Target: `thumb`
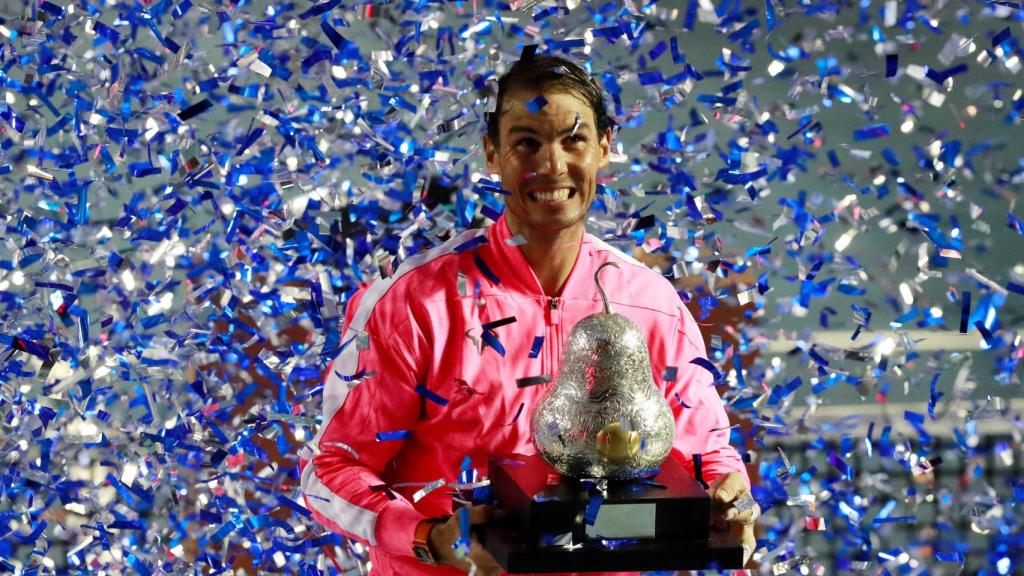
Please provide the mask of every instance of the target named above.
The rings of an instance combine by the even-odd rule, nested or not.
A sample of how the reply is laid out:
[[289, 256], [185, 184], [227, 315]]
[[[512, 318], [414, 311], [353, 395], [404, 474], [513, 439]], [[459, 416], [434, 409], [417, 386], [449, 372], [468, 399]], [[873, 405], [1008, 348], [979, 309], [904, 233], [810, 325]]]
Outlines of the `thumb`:
[[708, 488], [707, 492], [711, 498], [714, 506], [718, 507], [729, 502], [733, 495], [726, 484], [726, 476], [720, 476], [713, 481]]
[[756, 549], [757, 545], [754, 526], [732, 523], [729, 527], [730, 534], [740, 543], [743, 549], [743, 564], [745, 567]]

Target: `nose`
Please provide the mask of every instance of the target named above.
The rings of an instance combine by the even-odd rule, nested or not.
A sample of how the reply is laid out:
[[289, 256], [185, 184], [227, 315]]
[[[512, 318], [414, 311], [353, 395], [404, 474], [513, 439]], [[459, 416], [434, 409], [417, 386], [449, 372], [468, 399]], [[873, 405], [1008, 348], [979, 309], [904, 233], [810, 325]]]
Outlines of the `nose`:
[[559, 146], [555, 145], [545, 146], [540, 153], [539, 164], [537, 167], [537, 173], [555, 176], [563, 175], [567, 169], [567, 153]]

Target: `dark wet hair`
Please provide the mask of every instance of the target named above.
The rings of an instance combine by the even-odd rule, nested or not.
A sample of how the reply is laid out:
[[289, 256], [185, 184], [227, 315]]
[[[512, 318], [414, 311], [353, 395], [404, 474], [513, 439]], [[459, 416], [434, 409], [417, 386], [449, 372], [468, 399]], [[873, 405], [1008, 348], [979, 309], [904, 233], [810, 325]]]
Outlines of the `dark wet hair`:
[[602, 135], [609, 128], [615, 127], [615, 122], [609, 115], [605, 100], [598, 84], [583, 67], [572, 61], [558, 56], [547, 54], [529, 54], [519, 59], [498, 81], [495, 111], [487, 115], [487, 134], [491, 141], [497, 143], [500, 135], [500, 120], [508, 94], [521, 89], [555, 90], [576, 95], [589, 104], [594, 114], [598, 136]]

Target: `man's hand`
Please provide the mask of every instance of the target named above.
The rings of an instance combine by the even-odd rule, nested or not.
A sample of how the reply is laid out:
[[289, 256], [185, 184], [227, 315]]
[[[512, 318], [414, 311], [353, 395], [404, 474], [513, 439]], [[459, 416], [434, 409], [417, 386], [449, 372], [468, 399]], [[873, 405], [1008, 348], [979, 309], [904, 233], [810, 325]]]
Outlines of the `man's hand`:
[[709, 487], [708, 491], [713, 501], [713, 525], [722, 530], [727, 529], [735, 536], [739, 538], [744, 550], [744, 566], [756, 548], [756, 541], [754, 530], [756, 522], [760, 515], [760, 508], [752, 496], [744, 478], [740, 473], [732, 472], [723, 476], [718, 477]]
[[[475, 574], [482, 576], [498, 576], [503, 574], [502, 568], [473, 536], [468, 554], [461, 557], [457, 556], [454, 545], [462, 533], [458, 514], [453, 514], [446, 522], [433, 526], [429, 536], [429, 543], [432, 553], [439, 564], [453, 566], [469, 573], [475, 568]], [[492, 520], [500, 519], [502, 512], [490, 506], [468, 506], [470, 523], [474, 525], [488, 522]]]

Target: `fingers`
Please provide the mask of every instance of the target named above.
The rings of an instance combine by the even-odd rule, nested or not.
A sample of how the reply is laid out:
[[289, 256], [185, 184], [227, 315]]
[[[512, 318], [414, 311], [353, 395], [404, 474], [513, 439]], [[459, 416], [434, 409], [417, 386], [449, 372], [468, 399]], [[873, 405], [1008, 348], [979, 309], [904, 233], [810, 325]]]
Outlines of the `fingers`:
[[729, 531], [740, 540], [743, 550], [743, 565], [747, 564], [756, 549], [756, 538], [754, 532], [755, 524], [760, 515], [760, 509], [750, 492], [750, 490], [741, 474], [734, 472], [716, 478], [708, 488], [708, 492], [719, 510], [725, 509], [721, 512], [712, 515], [712, 526], [720, 529], [723, 519]]
[[473, 525], [486, 523], [503, 519], [506, 513], [502, 510], [489, 505], [472, 505], [467, 507], [469, 510], [470, 523]]
[[732, 501], [743, 493], [749, 493], [749, 489], [742, 475], [735, 471], [715, 479], [708, 491], [712, 497], [718, 502], [724, 504], [730, 504]]
[[433, 527], [430, 533], [430, 541], [431, 549], [440, 564], [445, 565], [450, 565], [461, 566], [459, 559], [454, 550], [453, 545], [459, 537], [461, 531], [458, 516], [453, 514], [448, 520]]
[[756, 523], [760, 515], [759, 505], [758, 507], [755, 503], [754, 507], [743, 512], [739, 512], [734, 508], [728, 509], [725, 515], [725, 521], [748, 525], [752, 525]]
[[502, 567], [479, 542], [473, 542], [470, 549], [470, 552], [466, 559], [474, 565], [478, 576], [500, 576], [503, 572]]
[[479, 542], [475, 540], [470, 545], [469, 553], [458, 560], [458, 567], [462, 570], [469, 574], [474, 574], [477, 576], [498, 576], [504, 573], [501, 566]]
[[[479, 576], [500, 576], [503, 572], [501, 566], [479, 542], [474, 536], [469, 544], [469, 550], [464, 556], [458, 557], [449, 544], [450, 562], [444, 562], [455, 566], [467, 573]], [[504, 512], [491, 506], [483, 505], [472, 505], [466, 507], [470, 525], [476, 525], [504, 518]], [[437, 527], [447, 529], [449, 542], [455, 542], [461, 532], [459, 518], [460, 514], [456, 513], [445, 524]]]
[[745, 492], [731, 502], [731, 506], [725, 511], [724, 519], [730, 522], [735, 522], [745, 524], [752, 524], [756, 522], [760, 515], [760, 508], [749, 492]]
[[738, 473], [730, 473], [716, 479], [709, 488], [709, 492], [717, 505], [721, 508], [727, 506], [723, 512], [723, 518], [730, 523], [734, 522], [742, 524], [754, 524], [760, 515], [760, 510], [749, 489], [743, 477]]

